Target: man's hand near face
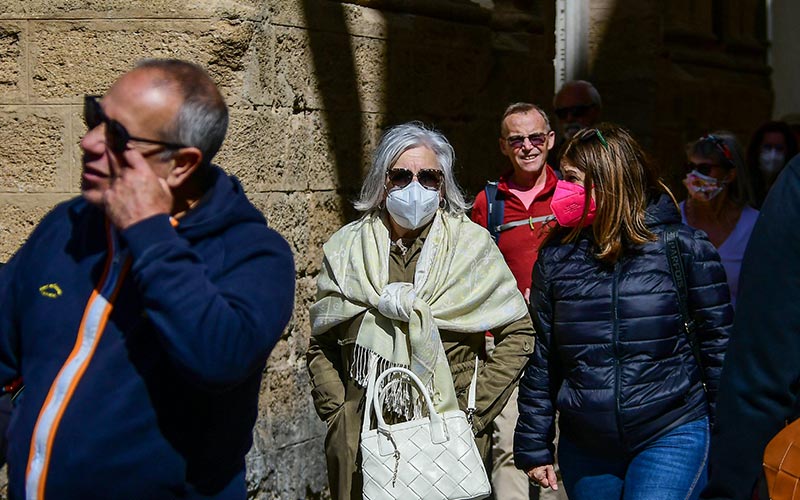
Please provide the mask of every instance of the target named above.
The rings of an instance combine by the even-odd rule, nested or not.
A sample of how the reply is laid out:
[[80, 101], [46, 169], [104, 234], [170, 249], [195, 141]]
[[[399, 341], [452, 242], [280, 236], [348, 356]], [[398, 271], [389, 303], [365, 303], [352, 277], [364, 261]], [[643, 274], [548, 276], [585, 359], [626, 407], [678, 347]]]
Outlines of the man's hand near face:
[[[173, 206], [173, 196], [166, 181], [158, 176], [139, 151], [132, 149], [126, 149], [122, 154], [122, 158], [115, 158], [111, 159], [112, 180], [109, 188], [103, 195], [103, 201], [107, 216], [116, 227], [123, 230], [140, 221], [159, 214], [170, 214]], [[115, 160], [122, 160], [122, 164]]]

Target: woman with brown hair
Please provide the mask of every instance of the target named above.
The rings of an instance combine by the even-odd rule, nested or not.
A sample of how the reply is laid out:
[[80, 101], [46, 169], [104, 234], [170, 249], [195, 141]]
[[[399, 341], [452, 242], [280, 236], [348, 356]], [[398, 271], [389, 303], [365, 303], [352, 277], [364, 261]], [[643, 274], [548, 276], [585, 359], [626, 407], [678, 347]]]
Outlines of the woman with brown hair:
[[[564, 486], [571, 500], [594, 499], [696, 499], [705, 482], [709, 435], [718, 381], [733, 315], [724, 270], [715, 249], [702, 233], [683, 225], [673, 196], [651, 169], [639, 145], [623, 128], [605, 123], [596, 128], [580, 131], [566, 146], [560, 162], [564, 180], [559, 182], [551, 205], [560, 227], [541, 250], [534, 271], [529, 307], [537, 330], [536, 348], [519, 386], [520, 415], [515, 435], [515, 464], [527, 472], [531, 480], [547, 488], [555, 483], [553, 468], [555, 413], [559, 412], [560, 443], [558, 451]], [[672, 235], [679, 251], [672, 255], [682, 264], [685, 287], [680, 287], [671, 270], [666, 235]], [[681, 290], [686, 290], [689, 299], [681, 303]], [[681, 304], [686, 303], [686, 318], [681, 312]]]

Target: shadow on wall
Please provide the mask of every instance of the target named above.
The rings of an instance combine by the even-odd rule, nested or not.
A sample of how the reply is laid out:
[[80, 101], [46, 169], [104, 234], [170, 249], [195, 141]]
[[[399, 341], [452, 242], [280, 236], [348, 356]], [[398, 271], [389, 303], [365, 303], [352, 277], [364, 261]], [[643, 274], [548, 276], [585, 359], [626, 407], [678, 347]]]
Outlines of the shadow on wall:
[[333, 153], [340, 196], [346, 220], [351, 220], [357, 217], [351, 201], [356, 197], [361, 181], [360, 168], [364, 154], [362, 147], [362, 116], [354, 54], [349, 40], [336, 34], [346, 34], [348, 30], [345, 18], [344, 6], [337, 2], [326, 2], [322, 3], [318, 0], [302, 0], [306, 20], [325, 19], [326, 30], [309, 29], [308, 34], [316, 79], [322, 99], [324, 120], [328, 135], [327, 139]]
[[419, 120], [442, 131], [454, 146], [457, 159], [455, 169], [456, 177], [470, 196], [483, 186], [486, 179], [498, 176], [497, 125], [501, 112], [510, 103], [542, 95], [553, 96], [552, 40], [554, 9], [545, 0], [498, 0], [493, 11], [468, 0], [376, 0], [372, 1], [302, 0], [308, 31], [315, 76], [324, 107], [323, 112], [338, 181], [337, 188], [346, 221], [358, 217], [352, 205], [380, 133], [385, 127], [413, 120]]
[[655, 0], [616, 0], [611, 11], [600, 5], [612, 2], [591, 1], [590, 44], [591, 64], [587, 78], [595, 84], [603, 98], [603, 119], [618, 123], [628, 128], [657, 161], [663, 176], [680, 200], [686, 194], [682, 185], [685, 144], [713, 130], [726, 129], [736, 134], [744, 147], [753, 130], [770, 117], [773, 99], [766, 55], [765, 0], [715, 0], [704, 2], [677, 0], [662, 2]]

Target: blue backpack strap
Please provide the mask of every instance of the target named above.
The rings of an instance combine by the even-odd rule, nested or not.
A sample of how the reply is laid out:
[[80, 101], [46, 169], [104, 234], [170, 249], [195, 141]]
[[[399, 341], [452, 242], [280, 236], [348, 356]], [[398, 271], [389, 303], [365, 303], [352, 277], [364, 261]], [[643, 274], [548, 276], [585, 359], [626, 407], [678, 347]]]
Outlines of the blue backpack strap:
[[485, 187], [485, 192], [487, 200], [487, 228], [496, 244], [499, 238], [499, 226], [503, 225], [504, 209], [504, 199], [497, 199], [498, 187], [497, 181], [488, 181]]

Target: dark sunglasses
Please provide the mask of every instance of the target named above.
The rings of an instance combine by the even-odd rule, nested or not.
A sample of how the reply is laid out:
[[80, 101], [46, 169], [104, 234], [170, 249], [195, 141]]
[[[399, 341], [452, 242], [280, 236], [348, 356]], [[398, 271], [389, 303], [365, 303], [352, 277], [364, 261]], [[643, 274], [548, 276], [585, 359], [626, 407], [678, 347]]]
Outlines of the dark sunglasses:
[[584, 129], [578, 132], [575, 136], [582, 142], [587, 142], [597, 137], [600, 142], [605, 149], [608, 149], [608, 144], [606, 140], [598, 128], [593, 128], [591, 129]]
[[712, 169], [718, 165], [711, 163], [694, 163], [690, 161], [686, 163], [685, 168], [687, 173], [693, 171], [695, 171], [703, 175], [708, 176], [710, 175]]
[[181, 144], [142, 138], [130, 135], [126, 128], [120, 123], [107, 117], [99, 103], [100, 96], [88, 95], [84, 95], [84, 119], [89, 130], [94, 129], [102, 123], [106, 123], [106, 137], [108, 146], [115, 154], [120, 154], [127, 149], [127, 144], [131, 141], [140, 142], [164, 146], [169, 149], [180, 149], [188, 146]]
[[510, 147], [517, 149], [522, 148], [526, 139], [530, 142], [532, 146], [536, 147], [540, 147], [546, 143], [547, 139], [547, 134], [543, 133], [536, 133], [526, 136], [510, 136], [505, 139]]
[[387, 171], [388, 179], [394, 187], [403, 188], [410, 184], [416, 176], [420, 185], [428, 189], [437, 190], [440, 188], [444, 176], [442, 170], [430, 169], [421, 169], [415, 174], [408, 169], [400, 168], [392, 168]]
[[589, 111], [589, 110], [595, 106], [595, 104], [591, 104], [579, 105], [575, 106], [556, 108], [555, 111], [556, 116], [561, 120], [565, 120], [570, 116], [577, 118], [585, 116]]

